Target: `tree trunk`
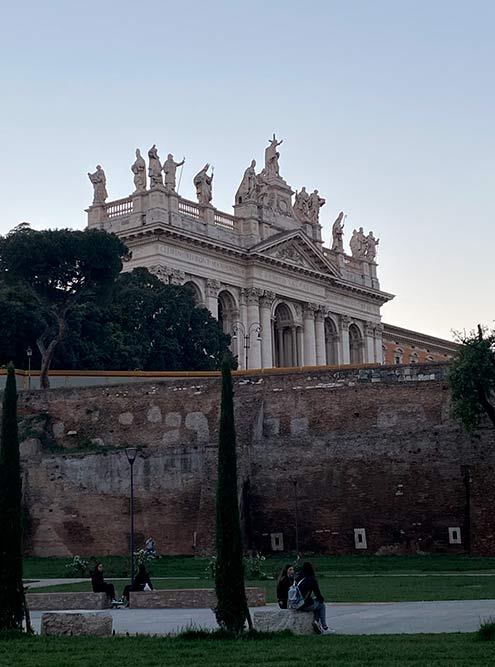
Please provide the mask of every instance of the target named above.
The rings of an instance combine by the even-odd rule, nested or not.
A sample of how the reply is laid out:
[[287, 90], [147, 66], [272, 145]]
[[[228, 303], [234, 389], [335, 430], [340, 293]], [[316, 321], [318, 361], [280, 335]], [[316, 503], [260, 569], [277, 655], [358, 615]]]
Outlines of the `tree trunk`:
[[58, 330], [57, 334], [46, 347], [43, 335], [37, 341], [37, 346], [40, 352], [41, 356], [40, 383], [41, 389], [48, 389], [50, 385], [49, 382], [49, 371], [56, 347], [60, 341], [64, 338], [66, 330], [65, 312], [61, 315], [55, 315], [58, 326]]

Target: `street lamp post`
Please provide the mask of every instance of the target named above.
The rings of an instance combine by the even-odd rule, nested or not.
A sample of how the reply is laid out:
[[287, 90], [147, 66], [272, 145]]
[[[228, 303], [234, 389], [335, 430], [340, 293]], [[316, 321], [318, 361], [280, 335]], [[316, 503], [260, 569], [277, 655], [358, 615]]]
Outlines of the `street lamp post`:
[[242, 322], [236, 321], [232, 327], [232, 340], [238, 340], [240, 334], [244, 342], [245, 360], [245, 368], [247, 371], [248, 367], [249, 351], [251, 344], [251, 335], [256, 332], [257, 336], [257, 340], [261, 342], [262, 325], [258, 322], [254, 322], [248, 327], [247, 331]]
[[28, 348], [27, 347], [26, 352], [28, 359], [28, 390], [32, 389], [31, 388], [31, 359], [33, 351], [30, 345]]
[[128, 461], [130, 465], [130, 544], [131, 566], [131, 584], [132, 586], [134, 575], [134, 490], [133, 467], [137, 454], [137, 448], [131, 447], [125, 450]]

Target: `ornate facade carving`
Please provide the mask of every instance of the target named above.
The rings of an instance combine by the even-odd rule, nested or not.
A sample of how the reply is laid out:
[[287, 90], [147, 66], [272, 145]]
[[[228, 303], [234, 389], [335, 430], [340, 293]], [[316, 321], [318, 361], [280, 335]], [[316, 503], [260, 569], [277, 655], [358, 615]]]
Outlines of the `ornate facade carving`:
[[303, 307], [303, 311], [304, 319], [310, 319], [314, 318], [316, 312], [317, 312], [318, 308], [318, 304], [312, 303], [306, 303]]
[[350, 317], [346, 315], [341, 315], [340, 320], [341, 327], [343, 331], [347, 330], [348, 332], [351, 322], [352, 324], [352, 321]]
[[259, 288], [248, 288], [246, 291], [247, 303], [253, 305], [255, 304], [259, 304], [260, 297], [263, 295], [263, 291]]
[[170, 273], [170, 283], [174, 285], [181, 285], [184, 283], [186, 276], [185, 272], [178, 269], [172, 269]]
[[271, 308], [272, 305], [276, 297], [275, 293], [271, 291], [264, 290], [261, 296], [260, 297], [259, 304], [260, 302], [260, 307], [267, 308]]
[[214, 297], [218, 296], [219, 290], [220, 292], [221, 285], [220, 281], [215, 279], [208, 279], [206, 283], [206, 292], [209, 297]]

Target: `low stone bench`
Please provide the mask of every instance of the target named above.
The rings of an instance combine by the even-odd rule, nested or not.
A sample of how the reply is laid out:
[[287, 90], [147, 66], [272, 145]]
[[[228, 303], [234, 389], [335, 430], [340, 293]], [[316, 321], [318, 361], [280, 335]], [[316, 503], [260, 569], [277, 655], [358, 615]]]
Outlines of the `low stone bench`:
[[[213, 608], [216, 604], [216, 597], [214, 589], [164, 589], [145, 592], [130, 592], [130, 607], [135, 609], [140, 608], [173, 608], [177, 609], [182, 608], [188, 609], [199, 608]], [[265, 592], [263, 588], [254, 587], [245, 589], [249, 607], [257, 607], [266, 605], [265, 596]]]
[[43, 593], [27, 593], [27, 602], [29, 609], [35, 611], [40, 610], [44, 611], [57, 610], [75, 610], [84, 609], [93, 610], [106, 609], [110, 608], [111, 604], [106, 593], [82, 592], [47, 592]]
[[253, 621], [255, 629], [264, 632], [275, 632], [285, 630], [291, 630], [294, 634], [303, 635], [314, 634], [314, 630], [312, 624], [314, 617], [313, 611], [297, 611], [281, 609], [271, 611], [255, 611]]
[[85, 613], [43, 613], [41, 619], [41, 635], [48, 635], [90, 636], [108, 636], [112, 635], [112, 626], [113, 620], [111, 614]]

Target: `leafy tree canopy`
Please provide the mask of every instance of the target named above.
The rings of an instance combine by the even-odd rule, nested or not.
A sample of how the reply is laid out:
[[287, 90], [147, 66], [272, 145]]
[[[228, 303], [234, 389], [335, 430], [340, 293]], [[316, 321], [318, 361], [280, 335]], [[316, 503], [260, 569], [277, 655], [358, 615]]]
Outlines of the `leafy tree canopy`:
[[478, 325], [478, 332], [473, 332], [468, 336], [460, 337], [461, 346], [451, 363], [449, 374], [449, 383], [451, 391], [453, 410], [453, 414], [461, 420], [466, 430], [473, 431], [479, 424], [482, 416], [487, 415], [495, 427], [495, 331], [490, 332]]
[[[119, 274], [110, 285], [106, 283], [105, 290], [89, 289], [72, 303], [65, 316], [65, 336], [57, 343], [51, 363], [51, 368], [90, 370], [211, 370], [219, 368], [221, 359], [229, 344], [229, 337], [222, 332], [217, 322], [206, 309], [196, 307], [192, 293], [187, 287], [166, 285], [142, 267], [133, 271]], [[56, 323], [50, 313], [39, 307], [40, 300], [27, 281], [15, 282], [9, 275], [9, 280], [0, 279], [0, 317], [3, 324], [0, 345], [0, 363], [5, 364], [12, 359], [18, 367], [26, 367], [26, 347], [34, 347], [40, 333], [50, 326], [56, 335]], [[41, 360], [40, 350], [33, 349], [32, 368], [39, 368]], [[46, 292], [52, 291], [52, 284], [47, 284]], [[57, 293], [54, 300], [58, 303], [62, 302]], [[68, 289], [73, 289], [69, 280]]]
[[76, 305], [87, 299], [105, 294], [112, 285], [122, 268], [122, 257], [127, 254], [127, 247], [115, 236], [99, 230], [33, 230], [26, 224], [22, 224], [0, 239], [0, 280], [5, 287], [22, 291], [24, 300], [36, 303], [36, 315], [33, 322], [37, 327], [36, 343], [41, 357], [41, 387], [48, 387], [48, 373], [57, 345], [65, 338], [68, 315]]

